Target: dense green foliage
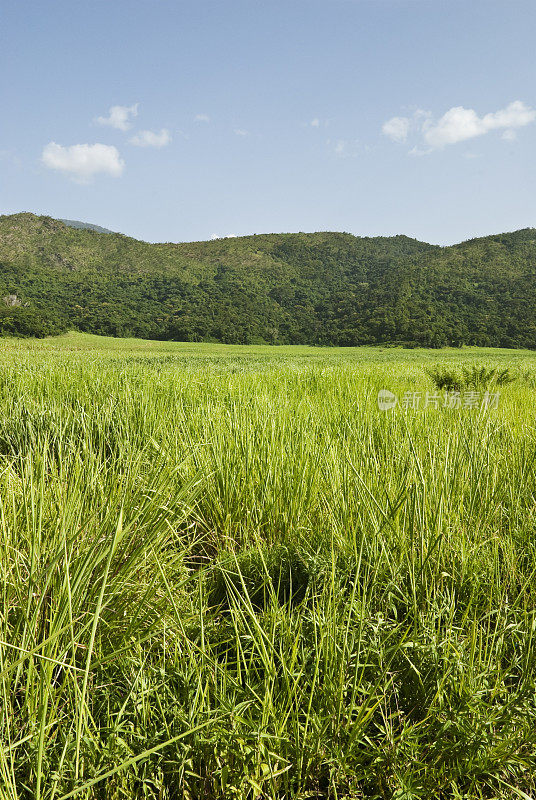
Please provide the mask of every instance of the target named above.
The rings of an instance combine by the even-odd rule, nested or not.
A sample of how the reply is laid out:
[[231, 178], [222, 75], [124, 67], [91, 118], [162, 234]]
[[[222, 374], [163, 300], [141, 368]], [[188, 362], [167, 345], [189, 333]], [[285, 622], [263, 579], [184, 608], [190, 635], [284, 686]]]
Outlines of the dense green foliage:
[[[536, 347], [536, 232], [531, 229], [469, 241], [452, 247], [436, 247], [402, 236], [387, 238], [361, 238], [342, 233], [272, 234], [185, 244], [146, 244], [118, 234], [100, 234], [91, 230], [75, 229], [51, 218], [20, 214], [0, 218], [0, 296], [16, 293], [33, 310], [36, 335], [70, 329], [110, 335], [186, 341], [216, 341], [234, 343], [343, 345], [394, 343], [435, 347], [466, 345], [517, 347]], [[29, 326], [23, 310], [12, 309], [0, 319], [0, 331], [25, 335]]]
[[[529, 352], [417, 351], [255, 347], [111, 341], [75, 334], [43, 341], [4, 339], [0, 348], [0, 793], [1, 800], [329, 800], [512, 800], [536, 794], [536, 538], [536, 431], [534, 420], [536, 357]], [[377, 409], [377, 390], [435, 392], [429, 370], [437, 377], [449, 370], [481, 388], [502, 383], [498, 408]]]

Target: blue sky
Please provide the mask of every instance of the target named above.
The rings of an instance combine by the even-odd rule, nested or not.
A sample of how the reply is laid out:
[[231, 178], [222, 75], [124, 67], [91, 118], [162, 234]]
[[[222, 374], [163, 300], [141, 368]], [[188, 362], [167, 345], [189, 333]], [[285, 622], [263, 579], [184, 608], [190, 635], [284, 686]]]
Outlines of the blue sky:
[[534, 47], [536, 4], [530, 0], [199, 0], [48, 0], [37, 2], [6, 0], [2, 3], [0, 169], [0, 214], [25, 210], [93, 222], [148, 241], [181, 241], [276, 231], [340, 230], [360, 235], [405, 234], [442, 245], [480, 235], [536, 225], [536, 77]]

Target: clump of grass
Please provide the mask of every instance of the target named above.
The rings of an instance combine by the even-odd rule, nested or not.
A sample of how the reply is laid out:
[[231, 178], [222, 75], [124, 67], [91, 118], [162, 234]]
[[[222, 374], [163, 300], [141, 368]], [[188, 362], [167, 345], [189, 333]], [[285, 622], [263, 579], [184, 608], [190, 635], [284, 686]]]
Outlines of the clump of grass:
[[271, 547], [259, 546], [234, 554], [221, 557], [213, 565], [209, 581], [210, 585], [209, 600], [211, 606], [230, 609], [234, 597], [244, 596], [254, 609], [261, 610], [272, 602], [294, 605], [304, 600], [309, 584], [313, 582], [315, 575], [315, 561], [307, 556], [294, 545], [279, 544]]
[[443, 391], [460, 391], [462, 387], [462, 377], [453, 370], [437, 367], [428, 369], [426, 371], [433, 383], [436, 389]]
[[515, 381], [517, 377], [509, 367], [500, 368], [471, 365], [470, 367], [462, 366], [461, 370], [457, 371], [453, 369], [438, 366], [426, 369], [426, 372], [431, 379], [436, 389], [449, 392], [470, 389], [484, 390], [496, 386], [504, 386]]
[[464, 386], [477, 389], [485, 389], [491, 386], [503, 386], [515, 381], [516, 377], [508, 367], [502, 369], [471, 366], [471, 368], [462, 368]]

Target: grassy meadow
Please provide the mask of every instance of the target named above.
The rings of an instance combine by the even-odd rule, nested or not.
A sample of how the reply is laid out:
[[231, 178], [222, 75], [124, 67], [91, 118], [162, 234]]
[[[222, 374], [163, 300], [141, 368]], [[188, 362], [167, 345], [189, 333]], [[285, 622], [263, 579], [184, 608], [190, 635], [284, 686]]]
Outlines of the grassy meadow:
[[[240, 346], [122, 340], [71, 333], [53, 340], [0, 340], [0, 800], [110, 800], [370, 798], [405, 800], [420, 798], [533, 798], [536, 794], [536, 352], [492, 349], [430, 350]], [[460, 406], [446, 407], [429, 373], [460, 382]], [[418, 408], [377, 409], [380, 389], [420, 399]], [[497, 408], [479, 403], [485, 391], [497, 393]], [[424, 408], [426, 391], [441, 398]]]

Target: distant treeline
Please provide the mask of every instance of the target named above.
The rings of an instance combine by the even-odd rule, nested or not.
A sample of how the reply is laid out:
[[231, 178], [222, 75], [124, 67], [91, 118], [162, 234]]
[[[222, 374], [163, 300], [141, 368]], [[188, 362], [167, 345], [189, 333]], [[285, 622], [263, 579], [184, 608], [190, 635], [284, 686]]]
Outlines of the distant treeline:
[[27, 214], [0, 217], [0, 298], [16, 295], [16, 304], [0, 300], [0, 334], [39, 337], [74, 329], [98, 334], [170, 340], [240, 343], [351, 345], [389, 343], [433, 347], [470, 345], [536, 348], [536, 230], [529, 229], [477, 239], [450, 247], [440, 248], [404, 236], [361, 238], [344, 233], [272, 234], [185, 244], [148, 244], [121, 235], [68, 227], [59, 220]]

